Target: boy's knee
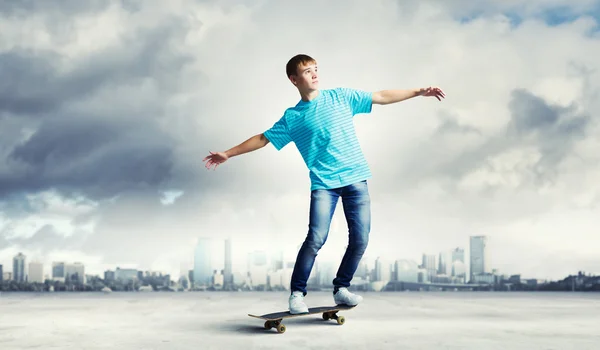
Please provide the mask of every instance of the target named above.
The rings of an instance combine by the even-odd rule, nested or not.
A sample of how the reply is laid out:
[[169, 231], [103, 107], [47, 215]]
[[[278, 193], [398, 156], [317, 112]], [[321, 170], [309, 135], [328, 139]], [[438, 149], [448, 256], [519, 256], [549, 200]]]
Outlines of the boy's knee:
[[325, 242], [324, 240], [309, 240], [311, 241], [307, 241], [307, 246], [309, 249], [315, 253], [317, 253], [323, 246]]
[[367, 247], [369, 242], [369, 238], [368, 235], [364, 235], [357, 239], [356, 239], [352, 242], [350, 244], [353, 250], [357, 252], [363, 252], [365, 251]]
[[368, 240], [365, 240], [358, 243], [357, 243], [355, 248], [357, 251], [364, 252], [366, 249], [368, 245]]

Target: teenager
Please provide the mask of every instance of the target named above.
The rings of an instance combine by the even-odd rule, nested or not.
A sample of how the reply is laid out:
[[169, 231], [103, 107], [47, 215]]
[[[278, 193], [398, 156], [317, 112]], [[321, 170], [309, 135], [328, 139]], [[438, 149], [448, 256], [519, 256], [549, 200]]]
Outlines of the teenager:
[[260, 149], [270, 143], [279, 151], [291, 141], [296, 145], [309, 171], [311, 199], [310, 204], [308, 232], [297, 256], [290, 284], [289, 310], [291, 314], [308, 313], [308, 308], [304, 301], [307, 282], [317, 255], [327, 238], [333, 214], [340, 197], [349, 230], [349, 242], [333, 283], [333, 296], [335, 304], [356, 305], [362, 301], [362, 297], [350, 292], [348, 288], [368, 244], [371, 221], [370, 199], [367, 182], [371, 175], [370, 169], [360, 147], [354, 128], [353, 117], [358, 114], [371, 112], [373, 104], [384, 105], [392, 104], [418, 96], [435, 97], [440, 101], [446, 96], [441, 89], [434, 87], [405, 90], [385, 90], [370, 92], [347, 88], [319, 89], [317, 61], [308, 55], [300, 54], [291, 58], [286, 65], [286, 74], [291, 83], [298, 89], [300, 100], [295, 106], [288, 108], [280, 119], [269, 129], [224, 152], [211, 152], [204, 160], [207, 168], [216, 168], [230, 158]]

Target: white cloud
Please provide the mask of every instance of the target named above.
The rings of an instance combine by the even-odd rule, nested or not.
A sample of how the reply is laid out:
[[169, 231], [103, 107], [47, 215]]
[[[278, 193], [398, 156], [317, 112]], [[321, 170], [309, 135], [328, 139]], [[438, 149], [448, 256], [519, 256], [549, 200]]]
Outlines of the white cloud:
[[12, 218], [5, 215], [0, 215], [0, 231], [6, 238], [29, 238], [33, 236], [41, 229], [46, 226], [50, 226], [58, 233], [67, 237], [72, 235], [77, 231], [89, 233], [93, 232], [95, 228], [95, 220], [86, 220], [80, 224], [77, 219], [93, 213], [97, 207], [97, 205], [83, 198], [63, 198], [53, 190], [32, 195], [25, 196], [30, 207], [30, 213], [18, 217]]
[[183, 191], [179, 191], [175, 190], [173, 191], [167, 191], [162, 193], [161, 203], [164, 205], [170, 205], [174, 203], [182, 194], [183, 196]]

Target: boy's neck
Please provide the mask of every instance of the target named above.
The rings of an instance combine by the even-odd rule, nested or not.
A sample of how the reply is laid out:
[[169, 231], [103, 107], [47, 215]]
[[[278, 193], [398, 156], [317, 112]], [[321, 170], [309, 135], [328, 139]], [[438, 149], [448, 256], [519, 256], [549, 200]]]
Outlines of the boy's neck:
[[300, 93], [302, 101], [307, 102], [312, 100], [316, 98], [319, 94], [319, 90], [312, 90], [314, 91], [303, 92], [301, 91]]

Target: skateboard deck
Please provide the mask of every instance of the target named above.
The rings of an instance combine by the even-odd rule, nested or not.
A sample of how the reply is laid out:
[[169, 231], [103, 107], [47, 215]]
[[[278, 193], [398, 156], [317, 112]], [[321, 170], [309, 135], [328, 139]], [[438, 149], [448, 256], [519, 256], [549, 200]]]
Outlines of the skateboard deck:
[[309, 308], [307, 313], [296, 314], [292, 314], [288, 311], [283, 311], [260, 315], [247, 314], [248, 316], [266, 320], [264, 325], [265, 329], [277, 328], [276, 329], [278, 333], [284, 333], [287, 327], [282, 323], [283, 319], [312, 315], [321, 313], [324, 320], [335, 319], [339, 325], [343, 325], [345, 322], [345, 317], [337, 314], [340, 310], [349, 310], [354, 308], [357, 306], [337, 305], [335, 306], [322, 306]]

